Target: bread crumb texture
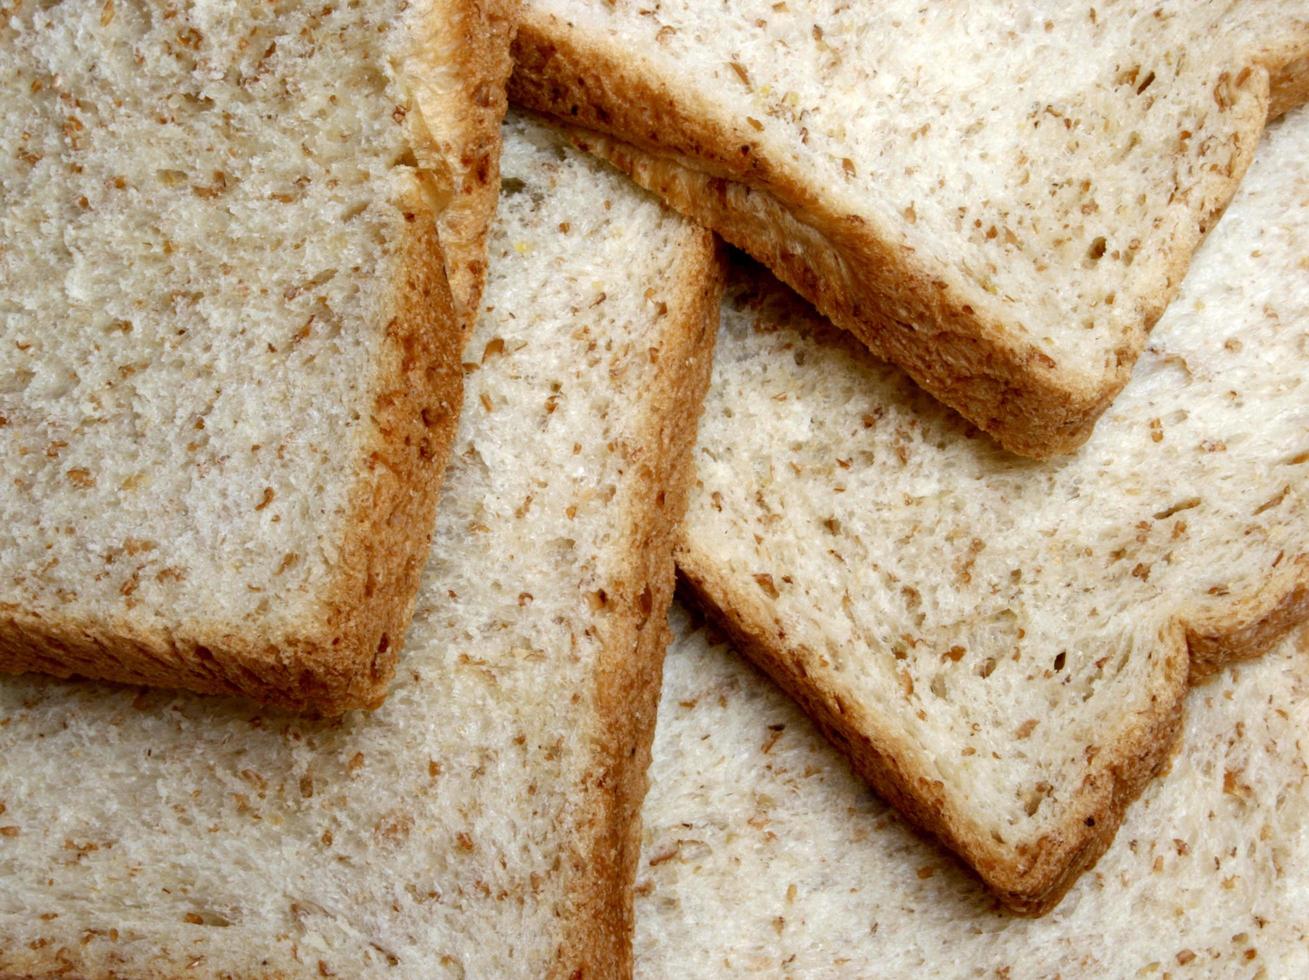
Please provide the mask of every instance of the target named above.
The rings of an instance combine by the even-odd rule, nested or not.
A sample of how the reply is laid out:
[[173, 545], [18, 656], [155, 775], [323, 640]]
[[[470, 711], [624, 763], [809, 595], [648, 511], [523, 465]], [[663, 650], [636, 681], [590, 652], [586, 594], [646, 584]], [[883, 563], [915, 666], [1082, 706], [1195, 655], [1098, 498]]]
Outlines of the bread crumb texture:
[[[661, 163], [648, 170], [662, 191], [778, 271], [836, 321], [914, 372], [934, 393], [1024, 455], [1042, 456], [1080, 444], [1145, 345], [1148, 331], [1174, 294], [1201, 239], [1230, 199], [1266, 122], [1272, 84], [1275, 110], [1304, 97], [1304, 59], [1309, 56], [1309, 19], [1300, 0], [1261, 3], [1113, 2], [1092, 4], [954, 3], [751, 3], [727, 17], [719, 6], [683, 0], [529, 0], [524, 24], [518, 97], [656, 151], [719, 181], [687, 184]], [[800, 227], [777, 224], [777, 202]], [[1057, 448], [1032, 441], [1046, 431]]]
[[1196, 260], [1182, 293], [1154, 332], [1128, 386], [1078, 456], [1052, 463], [1025, 462], [1002, 452], [956, 417], [936, 406], [896, 370], [867, 356], [757, 269], [742, 269], [730, 289], [696, 456], [697, 475], [678, 560], [694, 586], [845, 739], [881, 755], [882, 783], [1018, 905], [1031, 907], [1112, 830], [1137, 785], [1164, 759], [1188, 674], [1260, 652], [1309, 610], [1309, 406], [1302, 367], [1309, 347], [1309, 116], [1302, 111], [1274, 127], [1239, 196]]
[[[62, 3], [10, 2], [0, 6], [0, 604], [8, 629], [49, 646], [16, 653], [22, 666], [295, 699], [266, 686], [298, 684], [296, 674], [339, 686], [368, 671], [388, 627], [403, 629], [457, 406], [457, 353], [433, 221], [453, 193], [408, 83], [421, 31], [441, 30], [431, 4], [165, 3], [146, 0], [72, 0]], [[379, 511], [401, 530], [387, 556], [352, 539]], [[350, 626], [355, 608], [381, 607], [372, 626]]]
[[[467, 349], [468, 394], [417, 608], [391, 694], [381, 709], [323, 723], [294, 718], [241, 703], [25, 678], [0, 681], [0, 826], [13, 828], [0, 841], [0, 974], [268, 976], [415, 977], [541, 976], [551, 970], [569, 923], [562, 918], [570, 892], [586, 874], [584, 822], [594, 819], [595, 675], [606, 643], [624, 642], [606, 616], [605, 599], [632, 558], [625, 523], [633, 499], [652, 495], [632, 461], [648, 408], [645, 398], [683, 368], [659, 357], [671, 319], [659, 310], [705, 268], [702, 233], [536, 125], [514, 120], [506, 126], [503, 202], [490, 239], [491, 270], [481, 318]], [[635, 255], [648, 275], [631, 275]]]
[[1257, 662], [1235, 668], [1190, 693], [1183, 751], [1130, 811], [1111, 849], [1056, 910], [1040, 920], [1016, 918], [997, 909], [991, 897], [870, 793], [791, 701], [678, 609], [673, 617], [676, 640], [669, 650], [647, 801], [637, 904], [637, 977], [794, 976], [798, 977], [911, 976], [924, 971], [944, 977], [1166, 976], [1291, 977], [1309, 972], [1309, 843], [1302, 828], [1309, 817], [1309, 649], [1303, 632]]

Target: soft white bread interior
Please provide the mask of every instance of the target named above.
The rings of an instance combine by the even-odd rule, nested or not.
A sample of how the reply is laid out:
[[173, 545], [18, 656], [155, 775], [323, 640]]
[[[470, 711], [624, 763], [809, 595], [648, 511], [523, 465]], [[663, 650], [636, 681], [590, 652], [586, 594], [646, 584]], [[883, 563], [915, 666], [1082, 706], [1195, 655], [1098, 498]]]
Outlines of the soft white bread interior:
[[1309, 611], [1309, 412], [1304, 369], [1309, 348], [1309, 111], [1301, 110], [1274, 127], [1238, 197], [1197, 258], [1182, 293], [1155, 331], [1130, 384], [1077, 456], [1043, 464], [1015, 459], [931, 401], [900, 372], [869, 357], [758, 269], [741, 271], [731, 284], [696, 459], [697, 478], [679, 551], [679, 565], [702, 600], [722, 618], [736, 640], [807, 707], [886, 797], [956, 850], [1014, 908], [1035, 913], [1048, 908], [1109, 843], [1125, 809], [1171, 750], [1189, 675], [1258, 653]]
[[[503, 104], [487, 79], [481, 107], [443, 58], [441, 43], [466, 14], [464, 2], [313, 5], [73, 0], [9, 5], [0, 21], [0, 464], [0, 666], [246, 695], [292, 707], [337, 712], [381, 698], [411, 609], [459, 405], [461, 330], [451, 306], [435, 225], [452, 209], [488, 211], [451, 160]], [[498, 134], [492, 127], [478, 158], [491, 168]], [[458, 118], [479, 113], [458, 135], [444, 133]]]
[[1189, 694], [1183, 747], [1167, 775], [1151, 785], [1130, 812], [1111, 849], [1056, 910], [1038, 921], [1008, 915], [970, 878], [909, 829], [861, 783], [788, 698], [677, 609], [665, 673], [645, 820], [637, 906], [637, 977], [1087, 977], [1298, 977], [1309, 972], [1309, 740], [1309, 636], [1302, 632], [1254, 663], [1233, 668]]
[[708, 375], [719, 291], [712, 240], [626, 181], [537, 125], [518, 118], [507, 123], [502, 204], [492, 233], [490, 279], [466, 368], [468, 395], [419, 601], [391, 694], [379, 710], [316, 723], [233, 702], [31, 678], [0, 682], [0, 975], [450, 977], [620, 975], [630, 962], [631, 891], [639, 840], [638, 823], [671, 596], [673, 527], [680, 515], [697, 410]]

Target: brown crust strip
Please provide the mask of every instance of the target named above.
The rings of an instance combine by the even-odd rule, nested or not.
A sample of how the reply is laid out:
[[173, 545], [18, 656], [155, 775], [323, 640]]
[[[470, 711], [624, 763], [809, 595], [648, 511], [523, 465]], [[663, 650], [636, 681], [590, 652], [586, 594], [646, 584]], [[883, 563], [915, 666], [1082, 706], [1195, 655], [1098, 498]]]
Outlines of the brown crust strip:
[[417, 191], [404, 205], [409, 233], [377, 373], [371, 440], [360, 449], [362, 474], [351, 495], [348, 537], [342, 547], [336, 579], [326, 584], [321, 613], [313, 629], [260, 642], [232, 631], [185, 635], [143, 630], [131, 623], [54, 621], [11, 605], [0, 607], [0, 663], [7, 672], [37, 671], [59, 677], [82, 676], [150, 686], [179, 687], [206, 694], [240, 695], [293, 710], [335, 715], [355, 707], [375, 707], [383, 698], [412, 609], [419, 575], [427, 553], [441, 477], [455, 429], [462, 390], [458, 336], [432, 214]]
[[1263, 52], [1259, 59], [1270, 74], [1270, 100], [1268, 116], [1270, 121], [1275, 120], [1296, 108], [1309, 102], [1309, 38], [1303, 38]]
[[[439, 226], [451, 292], [466, 335], [472, 331], [486, 278], [486, 244], [489, 225], [498, 201], [501, 125], [506, 109], [506, 82], [512, 66], [509, 55], [510, 43], [516, 29], [519, 0], [462, 0], [448, 43], [459, 66], [462, 111], [455, 123], [458, 139], [448, 150], [455, 197], [439, 218]], [[448, 113], [452, 107], [447, 99], [439, 109]]]
[[[1256, 90], [1245, 121], [1249, 133], [1233, 147], [1232, 174], [1223, 193], [1203, 202], [1196, 226], [1176, 229], [1171, 241], [1165, 288], [1143, 306], [1141, 335], [1118, 351], [1116, 366], [1098, 383], [1074, 387], [1046, 355], [1031, 345], [1015, 344], [1001, 326], [978, 313], [946, 283], [857, 216], [837, 213], [797, 176], [761, 156], [754, 136], [741, 126], [729, 130], [684, 104], [663, 80], [643, 76], [638, 61], [623, 60], [560, 18], [528, 11], [514, 44], [515, 72], [510, 81], [511, 100], [618, 139], [588, 138], [588, 146], [679, 209], [751, 254], [879, 356], [898, 363], [926, 390], [991, 434], [1007, 449], [1036, 459], [1077, 449], [1127, 379], [1147, 333], [1180, 285], [1193, 250], [1224, 209], [1250, 161], [1266, 112], [1267, 96]], [[1246, 83], [1258, 87], [1266, 77], [1256, 71]]]
[[604, 649], [596, 680], [596, 722], [591, 736], [596, 758], [578, 795], [594, 802], [578, 807], [585, 817], [575, 833], [586, 844], [573, 855], [575, 886], [566, 915], [568, 928], [551, 975], [572, 978], [624, 978], [632, 974], [633, 891], [640, 848], [640, 810], [646, 791], [664, 655], [669, 638], [667, 619], [674, 583], [673, 547], [687, 502], [692, 474], [692, 453], [701, 407], [709, 382], [724, 272], [711, 234], [697, 229], [685, 255], [686, 279], [665, 317], [665, 328], [656, 349], [661, 377], [651, 394], [629, 467], [634, 476], [624, 494], [627, 559], [607, 589], [610, 611], [601, 625]]

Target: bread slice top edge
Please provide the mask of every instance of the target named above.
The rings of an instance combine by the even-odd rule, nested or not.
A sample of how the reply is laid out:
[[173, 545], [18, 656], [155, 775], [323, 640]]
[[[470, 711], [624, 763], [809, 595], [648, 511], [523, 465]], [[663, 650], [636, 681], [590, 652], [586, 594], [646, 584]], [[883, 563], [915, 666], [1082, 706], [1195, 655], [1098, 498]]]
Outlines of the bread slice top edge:
[[[1050, 263], [1050, 294], [1105, 273], [1101, 251], [1125, 273], [1106, 278], [1104, 294], [1043, 317], [1010, 303], [1004, 290], [950, 270], [962, 250], [923, 233], [923, 202], [898, 199], [893, 190], [867, 191], [859, 153], [835, 160], [831, 174], [809, 168], [819, 153], [796, 142], [822, 113], [821, 100], [798, 115], [762, 55], [770, 47], [752, 35], [783, 31], [773, 47], [808, 44], [790, 36], [799, 12], [774, 13], [724, 36], [741, 40], [740, 58], [717, 61], [714, 54], [728, 40], [708, 40], [695, 15], [661, 11], [663, 27], [620, 8], [604, 13], [588, 2], [528, 4], [516, 44], [512, 99], [614, 137], [642, 152], [610, 158], [673, 204], [752, 254], [877, 353], [898, 363], [935, 396], [1018, 453], [1039, 459], [1076, 449], [1128, 378], [1150, 328], [1176, 292], [1195, 248], [1225, 207], [1252, 155], [1268, 110], [1269, 73], [1282, 87], [1273, 102], [1280, 112], [1298, 99], [1289, 69], [1309, 32], [1309, 23], [1251, 25], [1246, 17], [1211, 33], [1231, 40], [1224, 53], [1211, 52], [1213, 65], [1230, 57], [1229, 80], [1240, 78], [1243, 94], [1227, 105], [1230, 159], [1221, 167], [1196, 170], [1186, 193], [1168, 194], [1152, 232], [1131, 243], [1131, 255], [1114, 245], [1121, 233], [1084, 209], [1073, 223], [1087, 226], [1086, 250]], [[1098, 346], [1094, 355], [1064, 353], [1047, 341], [1057, 331]], [[906, 174], [919, 168], [910, 137], [889, 133], [878, 144], [904, 150]], [[978, 232], [990, 247], [1005, 236], [987, 230], [1004, 224], [981, 207]], [[1033, 186], [1042, 186], [1041, 160], [1059, 169], [1063, 151], [1032, 163]], [[1049, 101], [1083, 98], [1088, 91], [1069, 81]], [[1121, 160], [1095, 167], [1097, 182], [1108, 182]], [[1014, 255], [992, 266], [1012, 265], [1026, 232], [1012, 231]], [[1027, 158], [1021, 134], [1013, 136], [1013, 152]], [[1211, 92], [1197, 88], [1189, 97], [1212, 104]], [[1148, 151], [1164, 157], [1175, 151], [1160, 142]], [[845, 52], [836, 63], [870, 64]], [[645, 155], [646, 163], [632, 168], [622, 161]], [[626, 30], [642, 39], [617, 45]], [[889, 65], [884, 74], [893, 80], [903, 66]], [[1088, 66], [1101, 52], [1078, 54]], [[1085, 318], [1090, 329], [1065, 330]], [[939, 13], [947, 21], [973, 15]], [[1077, 138], [1092, 141], [1090, 124]], [[1130, 61], [1130, 48], [1113, 57]], [[899, 116], [882, 120], [894, 130]], [[927, 118], [924, 132], [942, 120]], [[994, 138], [1011, 140], [1008, 128]]]

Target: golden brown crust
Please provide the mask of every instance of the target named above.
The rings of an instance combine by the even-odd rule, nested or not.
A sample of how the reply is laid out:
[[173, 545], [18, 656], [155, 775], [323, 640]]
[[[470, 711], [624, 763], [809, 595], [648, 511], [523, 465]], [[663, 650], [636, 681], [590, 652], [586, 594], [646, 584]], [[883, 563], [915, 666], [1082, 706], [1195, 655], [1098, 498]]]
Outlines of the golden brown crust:
[[586, 842], [574, 858], [578, 883], [567, 914], [568, 928], [553, 974], [562, 977], [610, 978], [632, 975], [633, 889], [640, 847], [640, 808], [645, 795], [664, 654], [669, 638], [667, 616], [674, 585], [673, 545], [687, 502], [691, 477], [691, 455], [701, 408], [710, 378], [723, 275], [711, 233], [698, 230], [684, 260], [690, 268], [680, 294], [669, 303], [665, 329], [656, 349], [661, 378], [649, 397], [642, 427], [629, 461], [640, 482], [626, 493], [627, 560], [607, 590], [609, 610], [601, 626], [605, 652], [596, 679], [596, 726], [592, 736], [596, 759], [578, 795], [595, 800], [580, 807], [587, 817], [577, 836]]
[[423, 567], [428, 557], [441, 484], [456, 430], [463, 392], [461, 359], [463, 339], [443, 271], [442, 252], [432, 214], [412, 203], [403, 211], [407, 224], [416, 231], [407, 241], [394, 316], [387, 325], [378, 377], [385, 380], [376, 393], [372, 415], [373, 437], [362, 453], [362, 473], [352, 492], [348, 535], [339, 555], [335, 588], [328, 593], [324, 618], [330, 632], [319, 644], [324, 674], [332, 679], [329, 689], [307, 703], [328, 716], [356, 707], [376, 708], [384, 698], [412, 612]]
[[[1231, 174], [1221, 194], [1201, 203], [1198, 226], [1178, 229], [1170, 239], [1165, 289], [1147, 302], [1140, 337], [1119, 349], [1116, 365], [1098, 382], [1075, 385], [1034, 345], [1017, 345], [1000, 325], [987, 319], [927, 268], [862, 219], [834, 211], [803, 179], [761, 156], [755, 135], [741, 127], [729, 130], [684, 104], [662, 79], [643, 77], [637, 64], [600, 47], [569, 23], [530, 11], [525, 13], [514, 47], [516, 70], [510, 82], [511, 100], [620, 139], [588, 138], [588, 146], [673, 205], [761, 260], [838, 325], [852, 333], [878, 355], [898, 363], [928, 392], [984, 429], [1010, 450], [1037, 459], [1071, 451], [1087, 440], [1099, 416], [1128, 379], [1147, 332], [1177, 291], [1194, 248], [1224, 209], [1250, 161], [1266, 111], [1267, 95], [1257, 92], [1243, 123], [1249, 134], [1232, 147]], [[1252, 72], [1246, 84], [1258, 87], [1266, 78]]]
[[445, 148], [454, 197], [439, 218], [439, 231], [446, 258], [446, 270], [454, 303], [466, 334], [472, 331], [486, 278], [486, 246], [488, 229], [498, 201], [501, 125], [506, 109], [506, 82], [511, 69], [510, 44], [516, 28], [519, 0], [455, 0], [451, 23], [446, 29], [446, 43], [460, 88], [458, 99], [443, 98], [439, 108], [453, 129], [453, 138]]
[[360, 478], [352, 492], [336, 578], [325, 585], [321, 613], [310, 630], [261, 640], [220, 628], [184, 634], [122, 622], [55, 620], [10, 604], [0, 605], [0, 669], [10, 672], [35, 671], [61, 677], [79, 676], [152, 686], [179, 687], [206, 694], [240, 695], [289, 709], [335, 715], [352, 708], [377, 706], [384, 695], [412, 609], [421, 568], [428, 551], [440, 481], [456, 425], [462, 390], [458, 328], [444, 275], [433, 216], [417, 192], [402, 206], [408, 234], [377, 371], [370, 438], [360, 449]]
[[1226, 604], [1218, 615], [1211, 619], [1199, 618], [1187, 624], [1187, 640], [1191, 655], [1192, 681], [1199, 681], [1234, 662], [1254, 658], [1268, 651], [1288, 632], [1309, 617], [1309, 555], [1301, 555], [1283, 574], [1257, 593]]

